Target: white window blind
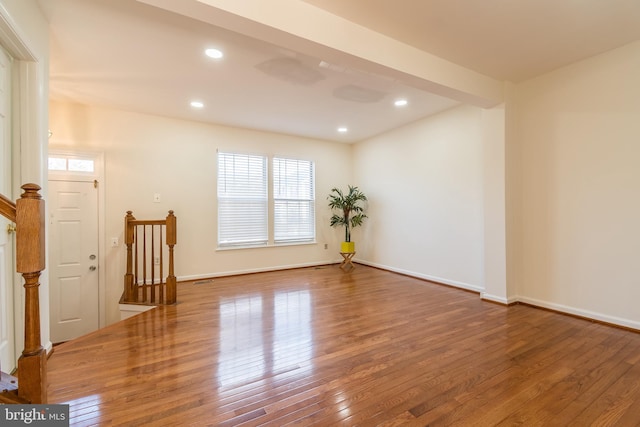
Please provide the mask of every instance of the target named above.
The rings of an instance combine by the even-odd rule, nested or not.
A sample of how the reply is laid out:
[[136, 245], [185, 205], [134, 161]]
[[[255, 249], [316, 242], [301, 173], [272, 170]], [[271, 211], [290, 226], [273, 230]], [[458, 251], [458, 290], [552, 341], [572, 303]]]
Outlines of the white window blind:
[[314, 183], [314, 164], [310, 161], [279, 158], [273, 158], [273, 187], [274, 209], [274, 243], [311, 241], [315, 240], [315, 206]]
[[219, 247], [262, 245], [266, 245], [268, 240], [268, 213], [268, 198], [267, 159], [263, 156], [218, 152], [218, 243]]

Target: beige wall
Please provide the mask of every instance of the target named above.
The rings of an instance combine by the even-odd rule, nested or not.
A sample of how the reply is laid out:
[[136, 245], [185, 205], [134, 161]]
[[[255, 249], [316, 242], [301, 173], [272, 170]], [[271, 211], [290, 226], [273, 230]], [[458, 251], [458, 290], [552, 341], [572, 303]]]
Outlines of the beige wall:
[[469, 106], [461, 106], [430, 117], [356, 145], [354, 155], [356, 182], [369, 197], [368, 213], [370, 217], [360, 234], [356, 233], [358, 258], [369, 264], [478, 291], [484, 289], [483, 266], [483, 174], [482, 109]]
[[640, 328], [640, 281], [640, 41], [561, 69], [517, 86], [517, 136], [521, 151], [522, 207], [522, 267], [519, 274], [521, 300], [603, 320]]
[[[176, 247], [176, 274], [179, 279], [194, 278], [336, 262], [341, 232], [328, 226], [330, 214], [325, 199], [333, 186], [346, 186], [351, 180], [351, 149], [349, 145], [199, 123], [74, 104], [50, 102], [51, 145], [60, 148], [104, 152], [106, 179], [106, 241], [117, 236], [122, 244], [117, 248], [106, 247], [107, 290], [107, 323], [118, 320], [117, 303], [121, 293], [124, 272], [123, 219], [127, 210], [132, 210], [138, 219], [157, 219], [165, 217], [169, 209], [174, 210], [178, 220], [178, 243]], [[317, 244], [222, 251], [217, 251], [216, 190], [216, 149], [284, 156], [313, 160], [316, 166]], [[161, 193], [161, 203], [153, 203], [153, 193]]]

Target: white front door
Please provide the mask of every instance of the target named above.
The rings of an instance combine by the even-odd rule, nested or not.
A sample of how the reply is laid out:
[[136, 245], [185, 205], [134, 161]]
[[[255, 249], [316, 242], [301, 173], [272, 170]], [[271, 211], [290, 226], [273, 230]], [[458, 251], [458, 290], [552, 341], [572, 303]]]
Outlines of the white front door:
[[93, 182], [81, 181], [49, 181], [50, 239], [49, 252], [50, 262], [50, 317], [51, 339], [54, 343], [66, 341], [99, 329], [98, 218], [98, 192]]
[[[3, 372], [10, 372], [15, 368], [16, 364], [14, 333], [13, 286], [13, 277], [15, 273], [15, 266], [13, 258], [13, 241], [12, 234], [8, 234], [7, 227], [10, 223], [0, 215], [0, 366]], [[10, 79], [11, 61], [7, 54], [0, 49], [0, 193], [15, 201], [11, 189], [11, 133], [10, 124], [11, 96]]]

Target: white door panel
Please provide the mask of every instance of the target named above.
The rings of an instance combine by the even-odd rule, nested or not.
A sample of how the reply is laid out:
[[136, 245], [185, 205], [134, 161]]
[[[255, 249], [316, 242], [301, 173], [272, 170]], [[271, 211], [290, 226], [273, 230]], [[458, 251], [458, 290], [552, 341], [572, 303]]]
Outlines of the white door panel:
[[98, 203], [97, 190], [92, 182], [66, 181], [49, 181], [50, 237], [50, 322], [52, 342], [67, 341], [95, 330], [99, 328], [99, 289], [98, 266]]

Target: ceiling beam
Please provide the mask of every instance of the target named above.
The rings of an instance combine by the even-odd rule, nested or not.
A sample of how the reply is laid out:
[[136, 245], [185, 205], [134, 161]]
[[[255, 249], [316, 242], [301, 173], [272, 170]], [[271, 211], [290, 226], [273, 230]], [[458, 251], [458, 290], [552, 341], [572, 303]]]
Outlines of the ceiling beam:
[[180, 0], [137, 0], [143, 3], [154, 6], [277, 45], [295, 52], [310, 53], [330, 63], [390, 77], [414, 87], [462, 102], [484, 108], [489, 108], [503, 102], [503, 82], [494, 79], [458, 65], [332, 14], [324, 10], [299, 0]]

